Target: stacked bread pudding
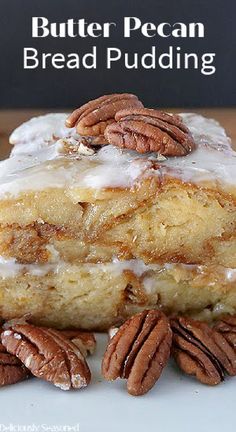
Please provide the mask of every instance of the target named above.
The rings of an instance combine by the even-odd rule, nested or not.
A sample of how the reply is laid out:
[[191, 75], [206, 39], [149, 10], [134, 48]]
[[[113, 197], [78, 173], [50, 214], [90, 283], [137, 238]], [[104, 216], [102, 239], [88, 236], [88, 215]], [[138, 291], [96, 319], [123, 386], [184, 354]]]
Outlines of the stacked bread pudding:
[[11, 134], [10, 141], [14, 147], [9, 158], [0, 164], [0, 314], [4, 320], [29, 315], [31, 323], [59, 328], [106, 329], [145, 309], [160, 309], [168, 315], [182, 314], [210, 321], [227, 313], [236, 314], [236, 156], [222, 127], [215, 121], [193, 114], [173, 115], [145, 108], [135, 95], [128, 94], [114, 94], [101, 97], [86, 104], [71, 114], [50, 114], [33, 119], [22, 125]]

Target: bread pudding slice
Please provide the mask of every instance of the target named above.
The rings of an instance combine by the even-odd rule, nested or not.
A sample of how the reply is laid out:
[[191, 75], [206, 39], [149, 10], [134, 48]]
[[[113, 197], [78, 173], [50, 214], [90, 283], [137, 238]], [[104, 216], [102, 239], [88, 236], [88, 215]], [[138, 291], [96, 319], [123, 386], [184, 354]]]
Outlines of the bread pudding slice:
[[[63, 123], [67, 115], [51, 115], [32, 120], [13, 133], [11, 140], [15, 145], [12, 155], [8, 160], [1, 162], [0, 193], [0, 254], [6, 258], [16, 258], [20, 263], [53, 262], [56, 256], [67, 262], [109, 262], [114, 255], [121, 259], [140, 259], [147, 263], [163, 264], [167, 262], [203, 265], [210, 264], [236, 268], [236, 156], [224, 131], [216, 122], [193, 114], [182, 114], [183, 120], [193, 134], [197, 149], [185, 157], [164, 158], [154, 153], [142, 155], [132, 151], [118, 149], [110, 145], [94, 150], [88, 155], [81, 154], [75, 144], [77, 137], [75, 130], [63, 130]], [[64, 139], [56, 140], [61, 135]]]
[[32, 322], [61, 328], [76, 327], [87, 329], [105, 329], [124, 320], [141, 309], [150, 308], [160, 308], [169, 314], [185, 314], [211, 320], [225, 313], [236, 313], [236, 156], [224, 131], [217, 122], [192, 114], [181, 114], [184, 123], [191, 132], [196, 148], [186, 156], [165, 158], [157, 153], [139, 154], [135, 151], [120, 149], [112, 145], [94, 146], [93, 137], [81, 138], [74, 128], [68, 130], [64, 126], [66, 114], [52, 114], [31, 120], [18, 128], [10, 137], [14, 147], [9, 159], [0, 163], [0, 316], [5, 319], [29, 314]]

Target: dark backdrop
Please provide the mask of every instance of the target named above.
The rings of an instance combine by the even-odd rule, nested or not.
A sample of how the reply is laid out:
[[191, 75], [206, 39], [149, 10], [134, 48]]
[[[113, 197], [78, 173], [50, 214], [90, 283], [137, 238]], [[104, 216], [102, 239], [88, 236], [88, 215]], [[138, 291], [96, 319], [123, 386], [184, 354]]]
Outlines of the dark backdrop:
[[[89, 99], [104, 93], [129, 91], [138, 94], [148, 106], [236, 106], [235, 70], [236, 66], [236, 32], [234, 23], [236, 15], [236, 0], [94, 0], [0, 0], [0, 108], [27, 107], [58, 107], [75, 106]], [[100, 51], [105, 50], [105, 46], [116, 46], [124, 50], [146, 52], [151, 45], [158, 44], [160, 51], [164, 51], [170, 44], [179, 45], [187, 52], [216, 52], [215, 64], [217, 69], [215, 75], [205, 76], [195, 70], [142, 70], [127, 70], [117, 64], [113, 70], [107, 70], [101, 65], [98, 70], [56, 70], [52, 68], [48, 70], [24, 70], [22, 62], [23, 56], [23, 46], [34, 47], [46, 52], [87, 52], [93, 44], [97, 44]], [[121, 26], [124, 16], [137, 16], [145, 21], [162, 22], [203, 22], [205, 26], [205, 39], [163, 39], [159, 37], [151, 39], [138, 36], [122, 40], [121, 32], [115, 31], [111, 39], [82, 39], [78, 38], [56, 39], [31, 39], [31, 16], [46, 16], [49, 20], [62, 22], [69, 18], [85, 18], [90, 21], [115, 21]], [[99, 58], [100, 66], [103, 59]]]

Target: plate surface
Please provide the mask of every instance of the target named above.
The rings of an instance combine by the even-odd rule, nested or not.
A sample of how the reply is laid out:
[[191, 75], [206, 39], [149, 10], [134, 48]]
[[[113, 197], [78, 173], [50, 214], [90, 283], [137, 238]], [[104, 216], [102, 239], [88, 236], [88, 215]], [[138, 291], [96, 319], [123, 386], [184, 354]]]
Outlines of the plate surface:
[[142, 432], [147, 430], [165, 432], [210, 432], [235, 431], [236, 378], [227, 379], [224, 383], [216, 387], [208, 387], [200, 384], [192, 378], [183, 376], [173, 364], [165, 370], [157, 384], [147, 395], [140, 397], [131, 397], [125, 390], [125, 381], [121, 380], [111, 383], [104, 382], [100, 374], [100, 363], [107, 339], [105, 335], [97, 335], [98, 345], [96, 355], [88, 359], [93, 375], [92, 384], [86, 389], [79, 391], [64, 392], [42, 381], [34, 379], [1, 389], [0, 394], [0, 432], [118, 432], [129, 431]]

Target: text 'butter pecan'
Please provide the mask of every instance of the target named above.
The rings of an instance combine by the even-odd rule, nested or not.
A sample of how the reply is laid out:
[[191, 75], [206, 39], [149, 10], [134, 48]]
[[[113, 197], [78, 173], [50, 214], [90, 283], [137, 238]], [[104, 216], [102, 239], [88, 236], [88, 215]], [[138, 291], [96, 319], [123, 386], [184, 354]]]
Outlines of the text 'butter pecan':
[[126, 108], [135, 107], [139, 108], [143, 106], [136, 96], [132, 94], [116, 94], [106, 95], [90, 101], [74, 111], [72, 113], [66, 120], [66, 126], [70, 128], [75, 126], [78, 133], [83, 136], [100, 136], [102, 142], [102, 137], [107, 126], [115, 121], [115, 114], [120, 110]]
[[125, 148], [136, 151], [140, 153], [156, 152], [164, 156], [184, 156], [191, 152], [195, 147], [194, 142], [189, 130], [184, 124], [182, 120], [178, 115], [172, 114], [168, 114], [164, 112], [152, 109], [144, 108], [132, 108], [125, 109], [116, 113], [115, 118], [116, 122], [108, 126], [105, 131], [105, 137], [110, 144], [113, 144], [121, 148]]
[[161, 375], [162, 371], [166, 364], [170, 355], [170, 350], [172, 338], [172, 334], [168, 319], [162, 312], [154, 310], [146, 310], [134, 316], [123, 324], [118, 330], [109, 342], [102, 363], [102, 373], [105, 379], [110, 380], [116, 380], [118, 377], [127, 379], [127, 389], [129, 393], [136, 396], [144, 394], [150, 390]]

